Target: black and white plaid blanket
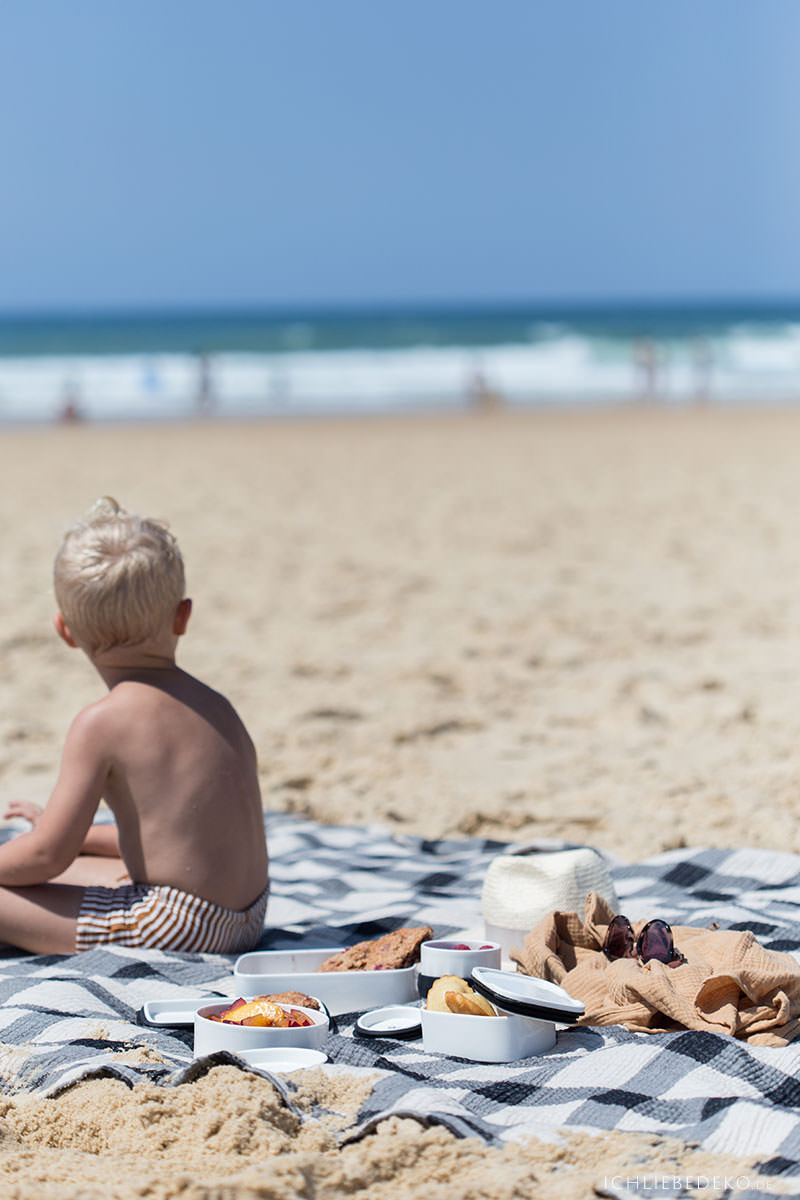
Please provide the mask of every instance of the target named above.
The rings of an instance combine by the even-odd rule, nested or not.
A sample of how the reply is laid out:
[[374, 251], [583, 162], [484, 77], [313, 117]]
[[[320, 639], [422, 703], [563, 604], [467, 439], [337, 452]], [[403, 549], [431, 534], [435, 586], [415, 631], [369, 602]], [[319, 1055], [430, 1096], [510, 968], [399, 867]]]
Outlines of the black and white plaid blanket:
[[[424, 1053], [421, 1042], [353, 1039], [353, 1017], [344, 1016], [327, 1045], [331, 1063], [381, 1072], [349, 1136], [360, 1136], [389, 1113], [402, 1113], [496, 1142], [544, 1133], [560, 1127], [668, 1134], [715, 1152], [757, 1157], [765, 1172], [800, 1176], [800, 1041], [783, 1049], [754, 1048], [726, 1036], [693, 1031], [649, 1035], [628, 1033], [623, 1027], [564, 1029], [553, 1052], [517, 1063], [492, 1066]], [[231, 958], [118, 949], [49, 957], [11, 955], [0, 960], [0, 1086], [5, 1092], [34, 1088], [51, 1095], [88, 1074], [109, 1073], [133, 1083], [143, 1078], [174, 1085], [194, 1077], [209, 1064], [192, 1064], [191, 1029], [162, 1030], [137, 1026], [137, 1012], [146, 1000], [179, 994], [180, 988], [232, 994]], [[430, 923], [439, 936], [481, 928], [480, 892], [487, 865], [504, 846], [481, 840], [436, 840], [391, 836], [379, 829], [322, 826], [281, 813], [268, 817], [273, 889], [262, 948], [350, 943], [410, 923]], [[657, 914], [675, 923], [752, 929], [764, 946], [800, 955], [800, 856], [753, 849], [730, 851], [694, 849], [673, 851], [633, 865], [615, 865], [612, 872], [623, 910], [633, 919]], [[280, 1086], [291, 1103], [292, 1082]]]

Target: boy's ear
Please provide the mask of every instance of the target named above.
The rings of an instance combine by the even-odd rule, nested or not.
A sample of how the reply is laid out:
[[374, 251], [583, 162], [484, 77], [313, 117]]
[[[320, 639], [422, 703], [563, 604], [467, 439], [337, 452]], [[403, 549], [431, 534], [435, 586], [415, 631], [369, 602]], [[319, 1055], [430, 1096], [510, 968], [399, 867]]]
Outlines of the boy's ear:
[[192, 602], [190, 598], [184, 598], [179, 603], [176, 609], [173, 625], [173, 633], [177, 636], [181, 636], [185, 633], [192, 610]]
[[78, 648], [78, 645], [71, 634], [61, 613], [59, 611], [54, 618], [54, 627], [59, 637], [71, 648]]

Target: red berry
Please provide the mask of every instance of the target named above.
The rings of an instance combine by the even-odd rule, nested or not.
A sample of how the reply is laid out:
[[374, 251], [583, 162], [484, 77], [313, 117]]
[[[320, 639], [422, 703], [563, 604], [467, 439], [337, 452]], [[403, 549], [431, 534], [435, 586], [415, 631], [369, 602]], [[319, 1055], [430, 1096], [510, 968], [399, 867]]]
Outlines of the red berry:
[[464, 943], [454, 944], [451, 948], [454, 950], [464, 951], [468, 951], [472, 948], [470, 946]]

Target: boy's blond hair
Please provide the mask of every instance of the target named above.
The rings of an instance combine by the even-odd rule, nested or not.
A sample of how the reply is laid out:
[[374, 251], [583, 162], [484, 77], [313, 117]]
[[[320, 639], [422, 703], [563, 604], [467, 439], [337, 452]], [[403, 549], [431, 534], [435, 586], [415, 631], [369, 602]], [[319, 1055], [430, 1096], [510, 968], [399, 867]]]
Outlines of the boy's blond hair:
[[54, 581], [57, 602], [70, 633], [81, 647], [94, 654], [117, 646], [138, 645], [159, 632], [171, 621], [184, 594], [185, 584], [183, 560], [175, 538], [164, 523], [127, 512], [112, 497], [104, 497], [93, 506], [87, 517], [68, 529], [55, 560]]

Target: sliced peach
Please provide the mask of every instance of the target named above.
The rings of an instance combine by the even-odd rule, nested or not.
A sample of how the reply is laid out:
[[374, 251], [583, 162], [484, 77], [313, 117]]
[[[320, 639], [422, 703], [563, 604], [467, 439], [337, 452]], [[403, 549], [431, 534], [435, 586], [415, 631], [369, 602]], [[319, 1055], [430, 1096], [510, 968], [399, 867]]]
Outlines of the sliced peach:
[[247, 1004], [243, 997], [239, 997], [231, 1002], [230, 1006], [219, 1014], [215, 1019], [222, 1021], [227, 1020], [232, 1013], [241, 1006]]
[[308, 1015], [297, 1009], [290, 1009], [288, 1016], [288, 1027], [306, 1027], [312, 1025], [313, 1021]]
[[240, 999], [220, 1016], [225, 1023], [246, 1024], [256, 1024], [260, 1026], [281, 1026], [286, 1024], [287, 1016], [285, 1011], [281, 1006], [266, 1000], [257, 1000], [249, 1002]]

